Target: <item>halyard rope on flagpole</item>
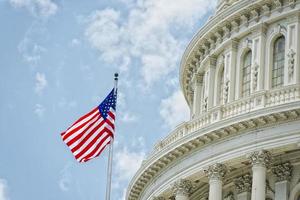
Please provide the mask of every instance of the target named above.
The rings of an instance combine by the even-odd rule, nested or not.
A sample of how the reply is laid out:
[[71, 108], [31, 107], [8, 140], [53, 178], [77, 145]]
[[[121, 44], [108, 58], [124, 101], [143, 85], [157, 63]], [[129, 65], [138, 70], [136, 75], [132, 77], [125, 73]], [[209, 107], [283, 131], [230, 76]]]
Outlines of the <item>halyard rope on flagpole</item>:
[[[110, 200], [111, 192], [112, 173], [112, 169], [113, 155], [113, 139], [112, 137], [109, 146], [108, 164], [107, 173], [107, 179], [106, 196], [106, 200]], [[114, 76], [114, 95], [117, 95], [118, 81], [118, 73], [115, 73]], [[116, 110], [115, 111], [116, 113]]]

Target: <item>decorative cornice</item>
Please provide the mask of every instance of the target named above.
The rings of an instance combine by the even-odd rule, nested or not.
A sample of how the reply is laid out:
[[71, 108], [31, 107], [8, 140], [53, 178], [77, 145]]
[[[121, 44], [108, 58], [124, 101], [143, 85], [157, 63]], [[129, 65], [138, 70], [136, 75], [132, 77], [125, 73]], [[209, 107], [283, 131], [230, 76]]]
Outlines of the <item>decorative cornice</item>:
[[206, 169], [205, 168], [204, 172], [209, 179], [212, 180], [216, 180], [214, 179], [221, 180], [222, 180], [226, 174], [227, 173], [227, 169], [226, 165], [219, 163], [215, 163], [217, 164], [214, 164], [210, 166]]
[[271, 160], [271, 153], [269, 151], [263, 150], [259, 150], [261, 151], [256, 151], [251, 153], [251, 154], [248, 155], [248, 159], [249, 158], [252, 165], [253, 166], [258, 166], [256, 165], [262, 166], [266, 166], [266, 167], [270, 164]]
[[246, 174], [244, 175], [239, 177], [234, 180], [234, 182], [237, 192], [240, 193], [247, 192], [251, 192], [252, 180], [252, 178], [250, 174]]
[[191, 193], [192, 188], [192, 184], [190, 180], [184, 179], [179, 179], [179, 180], [175, 182], [172, 186], [172, 190], [174, 195], [176, 196], [178, 195], [189, 196]]
[[285, 162], [287, 163], [280, 164], [273, 167], [272, 166], [272, 171], [275, 175], [277, 179], [277, 182], [284, 181], [289, 181], [291, 179], [292, 175], [293, 166], [292, 166], [290, 162]]

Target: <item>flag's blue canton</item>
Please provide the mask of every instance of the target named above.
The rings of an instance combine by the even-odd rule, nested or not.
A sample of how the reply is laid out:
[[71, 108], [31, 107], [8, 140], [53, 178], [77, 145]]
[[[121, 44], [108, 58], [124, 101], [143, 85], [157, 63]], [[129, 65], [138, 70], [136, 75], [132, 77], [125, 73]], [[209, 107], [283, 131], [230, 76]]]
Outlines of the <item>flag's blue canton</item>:
[[111, 107], [112, 108], [115, 110], [116, 110], [116, 94], [114, 94], [114, 88], [105, 99], [98, 107], [99, 111], [100, 111], [101, 115], [104, 119], [106, 119], [109, 111]]

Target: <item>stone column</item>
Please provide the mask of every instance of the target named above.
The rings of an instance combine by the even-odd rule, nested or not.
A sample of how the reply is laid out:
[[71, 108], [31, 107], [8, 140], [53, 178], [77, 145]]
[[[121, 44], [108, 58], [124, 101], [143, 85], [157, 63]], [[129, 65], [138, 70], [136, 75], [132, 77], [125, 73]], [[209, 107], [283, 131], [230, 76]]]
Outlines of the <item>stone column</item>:
[[251, 196], [251, 192], [252, 178], [250, 174], [246, 174], [244, 175], [239, 177], [234, 180], [235, 187], [237, 192], [237, 200], [250, 200]]
[[223, 164], [217, 163], [215, 164], [210, 166], [205, 170], [204, 171], [209, 179], [209, 200], [222, 200], [222, 180], [225, 175], [227, 171], [227, 167]]
[[195, 74], [194, 75], [192, 79], [193, 86], [194, 90], [193, 111], [193, 116], [195, 117], [199, 116], [201, 107], [201, 94], [203, 83], [203, 75]]
[[191, 192], [192, 186], [192, 185], [191, 181], [185, 179], [181, 179], [177, 181], [173, 184], [172, 190], [175, 197], [175, 200], [189, 200], [189, 196]]
[[273, 167], [272, 166], [272, 171], [275, 175], [277, 179], [275, 185], [275, 200], [288, 200], [289, 186], [289, 182], [292, 176], [292, 169], [293, 169], [292, 165], [288, 162], [286, 163], [280, 164]]
[[270, 152], [263, 150], [259, 150], [261, 151], [256, 151], [250, 154], [249, 158], [252, 164], [252, 170], [253, 174], [252, 185], [251, 200], [265, 200], [266, 194], [266, 171], [267, 167], [270, 162], [271, 156]]

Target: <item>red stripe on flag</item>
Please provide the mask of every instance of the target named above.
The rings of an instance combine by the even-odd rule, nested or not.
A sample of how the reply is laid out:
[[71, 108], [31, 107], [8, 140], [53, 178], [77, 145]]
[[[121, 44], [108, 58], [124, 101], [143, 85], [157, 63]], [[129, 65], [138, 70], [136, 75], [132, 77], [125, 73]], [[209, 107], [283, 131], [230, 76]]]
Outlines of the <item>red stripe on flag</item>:
[[81, 151], [76, 155], [75, 156], [76, 159], [80, 158], [83, 154], [87, 152], [97, 141], [103, 134], [104, 136], [104, 133], [109, 133], [104, 137], [107, 137], [107, 135], [111, 135], [113, 133], [105, 127], [90, 143]]
[[73, 153], [83, 146], [92, 135], [98, 130], [102, 127], [105, 122], [103, 119], [99, 124], [90, 131], [88, 135], [87, 135], [83, 138], [81, 138], [81, 141], [73, 148], [71, 150]]
[[[65, 135], [63, 136], [63, 140], [69, 139], [67, 138], [69, 137], [78, 131], [86, 125], [92, 121], [96, 119], [94, 118], [98, 118], [100, 117], [100, 113], [98, 114], [97, 114], [87, 121], [79, 126], [70, 131], [67, 131]], [[91, 123], [94, 124], [94, 123], [95, 122]]]
[[[93, 156], [99, 149], [102, 144], [110, 137], [111, 137], [111, 133], [110, 131], [106, 133], [108, 133], [110, 132], [110, 134], [108, 134], [100, 141], [99, 142], [95, 148], [87, 155], [83, 157], [80, 161], [80, 162], [85, 158], [90, 159], [95, 157], [97, 156]], [[102, 151], [106, 145], [105, 146], [104, 145], [100, 151]]]

